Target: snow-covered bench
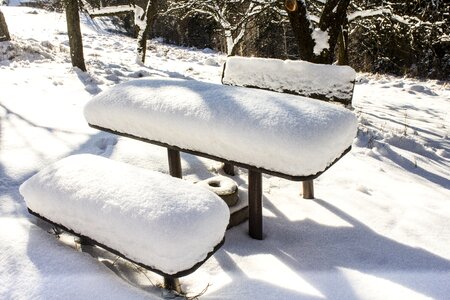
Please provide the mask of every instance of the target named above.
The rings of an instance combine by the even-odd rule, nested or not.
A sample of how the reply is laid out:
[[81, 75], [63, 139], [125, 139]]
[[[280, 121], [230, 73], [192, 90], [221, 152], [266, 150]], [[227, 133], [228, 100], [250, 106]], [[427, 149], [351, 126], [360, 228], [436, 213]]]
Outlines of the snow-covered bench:
[[229, 220], [229, 211], [227, 205], [216, 195], [208, 190], [171, 176], [88, 154], [67, 157], [45, 168], [21, 185], [20, 191], [26, 202], [29, 212], [55, 225], [84, 238], [116, 254], [165, 277], [165, 281], [169, 288], [176, 288], [177, 278], [192, 273], [223, 244], [225, 231]]
[[351, 106], [356, 73], [350, 66], [340, 66], [316, 64], [304, 61], [298, 61], [261, 58], [251, 58], [234, 56], [227, 59], [222, 76], [222, 83], [228, 85], [250, 87], [303, 96], [325, 101], [338, 102], [350, 108]]
[[[296, 181], [306, 181], [310, 183], [350, 150], [357, 128], [357, 119], [351, 111], [343, 107], [306, 97], [258, 89], [222, 85], [190, 80], [152, 78], [136, 80], [117, 85], [93, 98], [85, 107], [85, 117], [91, 127], [163, 146], [168, 149], [170, 175], [182, 178], [179, 151], [202, 156], [249, 169], [249, 233], [252, 238], [262, 239], [262, 172]], [[355, 73], [350, 67], [320, 66], [302, 62], [285, 62], [278, 60], [263, 60], [239, 58], [228, 58], [223, 76], [224, 83], [241, 84], [246, 72], [254, 79], [244, 85], [261, 87], [261, 82], [271, 83], [271, 89], [293, 92], [301, 92], [308, 87], [314, 97], [320, 93], [329, 100], [347, 99], [346, 104], [350, 103]], [[273, 86], [274, 81], [282, 85], [278, 88]], [[291, 74], [285, 78], [286, 72]]]

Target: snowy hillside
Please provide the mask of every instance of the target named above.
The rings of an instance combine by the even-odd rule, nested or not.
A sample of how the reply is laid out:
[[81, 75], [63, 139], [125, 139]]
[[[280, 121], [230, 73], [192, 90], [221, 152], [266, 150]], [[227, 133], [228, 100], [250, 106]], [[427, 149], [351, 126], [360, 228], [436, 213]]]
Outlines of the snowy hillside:
[[[192, 297], [207, 289], [200, 299], [447, 299], [450, 291], [450, 83], [364, 74], [358, 74], [353, 103], [360, 122], [352, 151], [315, 182], [315, 200], [304, 200], [299, 196], [300, 184], [264, 175], [264, 241], [249, 239], [247, 222], [227, 232], [225, 245], [195, 273], [181, 279], [185, 291]], [[82, 113], [84, 104], [99, 92], [119, 83], [141, 77], [161, 77], [188, 78], [219, 83], [225, 55], [208, 49], [193, 49], [167, 45], [158, 40], [150, 40], [145, 67], [135, 64], [135, 41], [125, 36], [109, 33], [107, 20], [83, 20], [82, 32], [88, 73], [84, 73], [70, 66], [64, 15], [30, 8], [1, 7], [13, 38], [11, 42], [0, 43], [0, 299], [158, 299], [171, 296], [156, 286], [162, 282], [162, 277], [133, 266], [98, 248], [75, 251], [73, 237], [63, 234], [59, 240], [49, 233], [51, 227], [28, 214], [25, 203], [19, 193], [19, 185], [48, 164], [71, 154], [90, 153], [167, 173], [166, 149], [100, 132], [88, 127]], [[220, 163], [182, 154], [183, 175], [191, 182], [215, 176], [220, 168]], [[247, 173], [242, 168], [235, 179], [239, 185], [240, 197], [247, 197]]]

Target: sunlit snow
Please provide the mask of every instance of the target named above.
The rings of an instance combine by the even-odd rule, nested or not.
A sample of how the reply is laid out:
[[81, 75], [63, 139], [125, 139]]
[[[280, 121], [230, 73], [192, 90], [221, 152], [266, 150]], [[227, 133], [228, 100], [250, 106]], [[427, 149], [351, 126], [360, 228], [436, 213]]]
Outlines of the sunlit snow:
[[[359, 125], [352, 151], [315, 181], [315, 200], [303, 200], [300, 195], [300, 184], [269, 176], [263, 177], [264, 205], [264, 241], [249, 239], [247, 222], [226, 232], [226, 244], [194, 273], [182, 279], [183, 289], [192, 297], [207, 288], [201, 299], [446, 299], [450, 293], [450, 153], [449, 128], [450, 94], [449, 83], [381, 75], [358, 74], [353, 101]], [[46, 166], [72, 154], [89, 153], [167, 173], [166, 149], [100, 132], [88, 127], [83, 115], [83, 106], [95, 95], [111, 86], [139, 77], [162, 78], [185, 78], [220, 83], [224, 54], [205, 49], [184, 48], [165, 44], [160, 40], [150, 40], [145, 67], [135, 64], [136, 41], [128, 37], [109, 33], [107, 19], [94, 21], [83, 18], [82, 32], [88, 73], [81, 72], [70, 65], [64, 15], [30, 8], [2, 7], [13, 41], [0, 44], [0, 299], [160, 299], [164, 293], [156, 286], [163, 281], [160, 276], [139, 269], [98, 248], [78, 252], [71, 236], [62, 235], [59, 240], [49, 233], [50, 227], [28, 214], [25, 203], [19, 193], [19, 185]], [[182, 160], [184, 179], [194, 182], [222, 173], [220, 163], [184, 154]], [[247, 170], [239, 169], [236, 178], [241, 198], [247, 197]]]

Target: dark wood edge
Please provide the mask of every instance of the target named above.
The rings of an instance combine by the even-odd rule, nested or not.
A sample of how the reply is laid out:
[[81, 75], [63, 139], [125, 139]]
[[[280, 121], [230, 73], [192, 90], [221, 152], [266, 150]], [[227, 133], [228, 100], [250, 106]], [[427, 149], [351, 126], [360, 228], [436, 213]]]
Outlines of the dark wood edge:
[[227, 84], [223, 82], [224, 77], [225, 75], [227, 63], [227, 62], [226, 60], [223, 66], [221, 77], [221, 82], [223, 85], [227, 85]]
[[120, 132], [99, 126], [91, 124], [88, 125], [91, 127], [103, 131], [122, 136], [142, 141], [175, 150], [195, 155], [230, 164], [250, 170], [259, 172], [294, 181], [306, 181], [315, 179], [327, 170], [352, 149], [350, 145], [344, 152], [322, 171], [315, 174], [304, 176], [295, 176], [279, 172], [273, 171], [242, 163], [230, 160], [225, 159], [209, 154], [197, 151], [182, 148], [157, 141], [151, 140], [126, 133]]
[[348, 103], [347, 108], [349, 108], [351, 110], [355, 109], [353, 107], [352, 99], [353, 99], [354, 90], [356, 83], [356, 77], [352, 82], [353, 86], [352, 84], [352, 91], [351, 93], [352, 97], [349, 104]]
[[345, 106], [351, 105], [352, 101], [354, 86], [354, 81], [350, 81], [349, 84], [353, 83], [352, 88], [352, 92], [348, 93], [349, 97], [343, 98], [334, 97], [329, 97], [325, 95], [321, 94], [313, 93], [308, 93], [302, 90], [301, 91], [284, 89], [281, 91], [263, 87], [251, 85], [247, 85], [231, 84], [223, 81], [223, 76], [222, 79], [222, 85], [234, 86], [264, 90], [281, 93], [310, 98], [327, 102], [343, 104]]
[[164, 272], [144, 264], [133, 260], [127, 257], [118, 251], [103, 244], [95, 240], [74, 231], [68, 228], [63, 225], [56, 223], [27, 208], [29, 213], [43, 220], [72, 234], [81, 238], [90, 243], [98, 246], [116, 255], [144, 268], [167, 278], [177, 278], [189, 275], [195, 271], [207, 260], [223, 245], [225, 241], [225, 236], [221, 242], [214, 247], [212, 251], [208, 253], [206, 258], [204, 260], [197, 263], [189, 269], [178, 272], [174, 274], [168, 274]]

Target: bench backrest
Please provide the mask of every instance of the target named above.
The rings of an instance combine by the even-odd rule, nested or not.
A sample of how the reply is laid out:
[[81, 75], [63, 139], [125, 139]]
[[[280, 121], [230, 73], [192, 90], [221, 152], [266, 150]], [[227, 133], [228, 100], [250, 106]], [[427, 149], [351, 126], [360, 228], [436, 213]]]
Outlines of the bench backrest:
[[347, 66], [325, 65], [301, 61], [232, 56], [227, 59], [222, 76], [222, 83], [228, 85], [251, 87], [299, 95], [321, 100], [339, 102], [347, 106], [351, 106], [356, 73], [351, 67]]

